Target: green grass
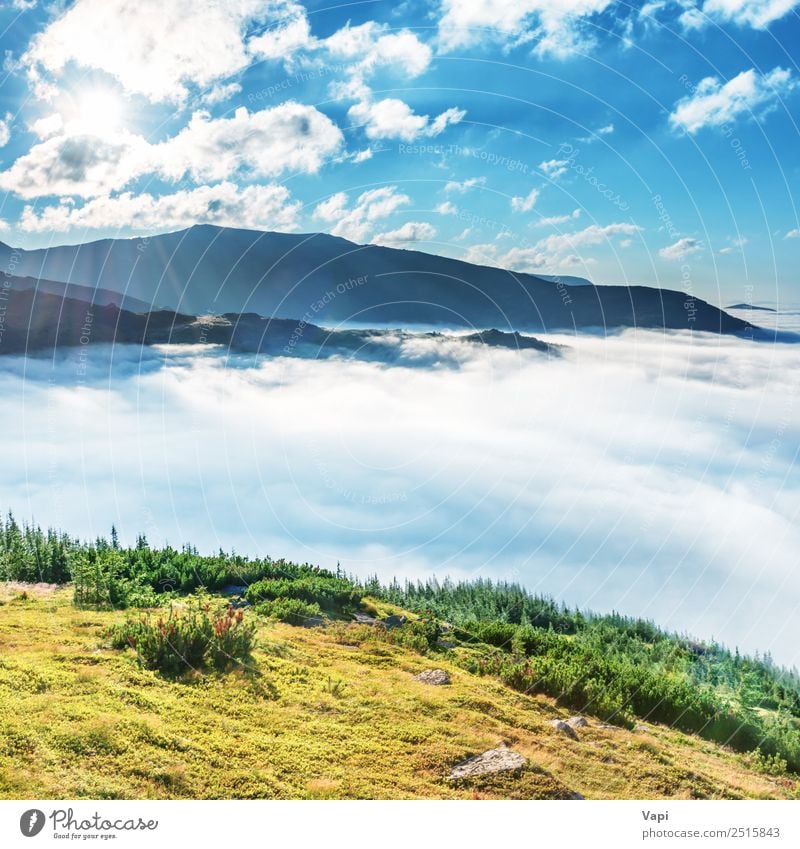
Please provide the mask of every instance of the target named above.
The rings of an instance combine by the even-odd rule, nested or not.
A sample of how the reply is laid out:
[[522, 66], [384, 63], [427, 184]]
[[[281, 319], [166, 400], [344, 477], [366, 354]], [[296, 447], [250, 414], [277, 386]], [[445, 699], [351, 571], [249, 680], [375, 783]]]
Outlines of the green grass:
[[[425, 647], [392, 632], [337, 621], [324, 628], [305, 629], [257, 616], [257, 645], [249, 664], [228, 672], [194, 672], [176, 680], [140, 666], [133, 651], [112, 649], [109, 630], [130, 615], [122, 611], [76, 608], [72, 588], [23, 588], [5, 584], [0, 597], [0, 797], [13, 798], [563, 798], [576, 791], [589, 798], [797, 798], [798, 779], [772, 764], [654, 722], [646, 733], [600, 728], [595, 717], [575, 742], [551, 728], [548, 721], [570, 715], [552, 698], [515, 691], [493, 676], [472, 674], [454, 661], [470, 648], [421, 654]], [[464, 757], [496, 746], [503, 741], [528, 758], [528, 766], [519, 774], [455, 785], [446, 778], [453, 765]], [[448, 670], [453, 684], [435, 688], [415, 681], [414, 674], [433, 666]], [[374, 612], [384, 615], [396, 606], [367, 598]]]

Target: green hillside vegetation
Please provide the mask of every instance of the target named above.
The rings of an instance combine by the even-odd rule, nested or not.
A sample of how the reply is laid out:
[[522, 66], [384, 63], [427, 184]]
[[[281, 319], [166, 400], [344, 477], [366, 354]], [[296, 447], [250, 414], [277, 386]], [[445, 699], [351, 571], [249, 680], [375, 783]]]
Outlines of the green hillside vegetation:
[[[791, 796], [796, 793], [800, 759], [800, 678], [765, 657], [750, 657], [660, 629], [646, 621], [572, 610], [513, 585], [486, 581], [383, 585], [377, 578], [366, 582], [309, 565], [221, 553], [205, 557], [190, 547], [155, 549], [141, 536], [134, 547], [120, 547], [116, 536], [87, 543], [18, 523], [10, 516], [0, 524], [0, 581], [57, 586], [34, 588], [8, 586], [0, 612], [0, 743], [9, 759], [0, 768], [0, 795], [247, 797], [470, 796], [568, 797], [575, 790], [587, 796]], [[447, 766], [501, 740], [527, 753], [538, 769], [469, 788], [443, 781]], [[170, 712], [209, 734], [190, 743], [165, 742], [157, 758], [147, 734], [167, 734]], [[590, 718], [585, 734], [591, 757], [572, 739], [561, 740], [547, 722], [569, 710]], [[231, 782], [219, 774], [221, 753], [230, 748], [209, 725], [227, 722], [242, 747]], [[433, 667], [450, 670], [453, 686], [424, 688], [408, 672]], [[163, 782], [145, 769], [146, 756], [165, 764]], [[374, 738], [370, 710], [378, 724], [396, 717], [396, 725]], [[292, 739], [295, 766], [274, 752]], [[401, 747], [404, 759], [387, 761], [382, 745]], [[102, 769], [112, 766], [116, 779], [100, 780]], [[169, 772], [176, 756], [182, 765], [179, 777]], [[298, 737], [294, 730], [300, 716], [308, 725]], [[332, 778], [349, 762], [349, 777]], [[353, 751], [335, 753], [337, 739]], [[575, 746], [568, 759], [554, 754]], [[368, 621], [352, 622], [354, 612]]]

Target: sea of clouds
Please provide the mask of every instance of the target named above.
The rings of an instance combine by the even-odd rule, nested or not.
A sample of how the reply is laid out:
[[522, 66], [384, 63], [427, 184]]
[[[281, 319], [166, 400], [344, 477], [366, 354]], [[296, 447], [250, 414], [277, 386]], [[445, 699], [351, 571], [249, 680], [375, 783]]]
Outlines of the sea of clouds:
[[297, 558], [389, 579], [429, 575], [509, 579], [581, 607], [646, 616], [664, 625], [795, 663], [800, 653], [800, 526], [800, 345], [759, 343], [704, 334], [630, 331], [611, 336], [547, 337], [568, 346], [561, 357], [489, 348], [443, 338], [397, 336], [391, 360], [232, 357], [216, 348], [83, 348], [54, 360], [4, 357], [0, 385], [4, 401], [3, 502], [19, 516], [85, 536], [107, 534], [113, 522], [125, 541], [144, 531], [152, 542]]

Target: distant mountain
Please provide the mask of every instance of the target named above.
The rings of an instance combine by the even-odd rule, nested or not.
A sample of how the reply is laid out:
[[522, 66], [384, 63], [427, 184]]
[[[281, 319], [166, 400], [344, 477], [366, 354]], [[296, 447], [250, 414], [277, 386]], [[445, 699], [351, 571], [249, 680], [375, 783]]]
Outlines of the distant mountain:
[[117, 239], [31, 251], [15, 250], [0, 244], [0, 267], [13, 268], [15, 274], [110, 290], [158, 307], [189, 314], [254, 312], [267, 317], [301, 319], [316, 323], [358, 322], [364, 324], [425, 324], [526, 331], [541, 331], [630, 327], [689, 329], [727, 333], [743, 331], [749, 324], [685, 293], [638, 286], [558, 286], [550, 280], [414, 251], [356, 244], [327, 234], [292, 234], [251, 231], [200, 225], [183, 231], [140, 239]]
[[593, 285], [591, 281], [586, 278], [568, 275], [538, 275], [539, 279], [545, 280], [552, 283], [558, 284], [562, 284], [566, 286], [589, 286]]
[[746, 303], [739, 303], [726, 307], [726, 309], [747, 310], [751, 310], [771, 312], [776, 312], [776, 310], [768, 307], [758, 306]]
[[[263, 318], [254, 313], [230, 313], [200, 317], [167, 310], [156, 310], [144, 313], [122, 310], [114, 304], [104, 305], [29, 289], [11, 290], [2, 305], [4, 309], [0, 335], [0, 354], [51, 353], [55, 350], [104, 343], [147, 345], [160, 344], [220, 344], [235, 352], [323, 358], [341, 353], [367, 360], [394, 361], [398, 356], [398, 332], [348, 329], [329, 330], [293, 319]], [[558, 356], [562, 348], [522, 334], [490, 330], [458, 338], [463, 342], [520, 350], [531, 349]], [[433, 341], [457, 338], [438, 333], [423, 334]]]
[[85, 301], [100, 306], [116, 305], [123, 309], [135, 312], [145, 312], [150, 310], [150, 303], [107, 289], [97, 288], [59, 281], [47, 280], [30, 277], [18, 277], [6, 275], [5, 279], [8, 283], [7, 287], [17, 291], [36, 291], [43, 294], [53, 294]]

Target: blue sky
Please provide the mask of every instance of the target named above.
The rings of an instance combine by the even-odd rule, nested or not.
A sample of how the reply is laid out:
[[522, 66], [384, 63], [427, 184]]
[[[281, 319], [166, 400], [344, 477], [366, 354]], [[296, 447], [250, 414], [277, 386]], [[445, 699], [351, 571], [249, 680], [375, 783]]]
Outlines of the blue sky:
[[795, 0], [712, 0], [623, 4], [606, 0], [516, 0], [330, 4], [253, 0], [82, 0], [52, 3], [6, 0], [0, 10], [0, 37], [5, 56], [0, 93], [0, 240], [26, 247], [173, 230], [198, 222], [293, 231], [325, 230], [352, 240], [425, 250], [529, 272], [577, 274], [601, 283], [634, 282], [688, 289], [713, 301], [796, 302], [800, 223], [792, 189], [800, 183], [798, 132], [800, 18]]

